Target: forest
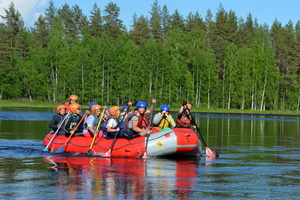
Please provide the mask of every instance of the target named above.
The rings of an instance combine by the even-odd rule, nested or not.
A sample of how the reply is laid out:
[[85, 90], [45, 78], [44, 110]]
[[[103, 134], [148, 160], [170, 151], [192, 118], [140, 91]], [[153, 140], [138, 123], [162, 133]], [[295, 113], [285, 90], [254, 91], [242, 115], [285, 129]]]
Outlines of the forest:
[[166, 5], [159, 5], [157, 1], [153, 2], [149, 15], [134, 16], [129, 31], [119, 17], [120, 9], [117, 4], [112, 2], [100, 9], [95, 2], [87, 17], [79, 6], [65, 4], [58, 9], [51, 0], [45, 12], [39, 16], [32, 28], [25, 27], [21, 14], [15, 8], [13, 2], [5, 11], [0, 24], [0, 100], [15, 100], [23, 98], [35, 101], [64, 103], [72, 93], [78, 95], [80, 104], [88, 104], [95, 101], [103, 105], [124, 105], [125, 101], [137, 101], [142, 100], [148, 102], [155, 98], [158, 104], [179, 105], [186, 100], [198, 108], [211, 108], [265, 110], [283, 109], [288, 110], [299, 110], [300, 104], [299, 70], [300, 58], [300, 20], [295, 25], [290, 21], [284, 26], [276, 19], [270, 28], [267, 24], [258, 24], [257, 20], [249, 13], [246, 19], [237, 16], [233, 10], [226, 11], [221, 3], [215, 15], [209, 10], [203, 15], [197, 12], [183, 16], [176, 10], [171, 14]]

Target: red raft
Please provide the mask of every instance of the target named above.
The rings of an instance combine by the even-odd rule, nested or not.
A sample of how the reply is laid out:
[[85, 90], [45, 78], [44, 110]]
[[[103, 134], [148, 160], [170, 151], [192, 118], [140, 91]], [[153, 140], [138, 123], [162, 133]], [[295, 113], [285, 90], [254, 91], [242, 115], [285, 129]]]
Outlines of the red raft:
[[[147, 156], [156, 157], [175, 155], [185, 155], [194, 156], [198, 155], [201, 150], [201, 143], [199, 140], [197, 134], [193, 130], [185, 128], [175, 128], [173, 129], [169, 129], [150, 134], [148, 138], [146, 137], [140, 137], [130, 140], [123, 138], [119, 138], [116, 140], [110, 153], [111, 157], [126, 157], [137, 158], [143, 156], [144, 153], [147, 152]], [[77, 137], [72, 137], [70, 141], [65, 145], [64, 152], [75, 153], [86, 153], [90, 148], [91, 143], [93, 138], [91, 138], [80, 136], [75, 136]], [[98, 155], [105, 155], [110, 149], [112, 143], [115, 139], [106, 139], [103, 137], [96, 137], [93, 148], [93, 154]], [[57, 135], [53, 140], [48, 149], [54, 151], [52, 150], [57, 150], [62, 147], [68, 138], [62, 135]], [[44, 141], [44, 146], [46, 146], [54, 135], [50, 133], [45, 136]], [[152, 132], [158, 131], [156, 128], [152, 128]], [[146, 150], [146, 144], [148, 141], [147, 148]]]

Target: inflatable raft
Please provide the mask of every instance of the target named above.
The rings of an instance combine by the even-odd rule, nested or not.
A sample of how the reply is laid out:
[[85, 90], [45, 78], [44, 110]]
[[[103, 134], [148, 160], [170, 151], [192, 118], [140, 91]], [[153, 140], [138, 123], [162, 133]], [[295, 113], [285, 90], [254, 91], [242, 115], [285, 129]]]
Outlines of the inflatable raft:
[[[148, 136], [150, 137], [140, 137], [130, 140], [123, 138], [119, 138], [114, 141], [114, 139], [106, 139], [100, 134], [96, 138], [91, 152], [95, 155], [107, 155], [107, 153], [110, 149], [112, 145], [111, 144], [115, 142], [110, 152], [111, 157], [125, 157], [138, 158], [143, 156], [146, 151], [148, 156], [153, 157], [169, 156], [174, 155], [182, 155], [197, 156], [201, 150], [201, 143], [199, 140], [197, 134], [193, 130], [185, 128], [177, 128], [160, 131], [153, 127], [152, 132], [154, 132]], [[64, 146], [64, 152], [75, 153], [86, 153], [90, 148], [91, 143], [93, 138], [90, 138], [82, 136], [77, 136], [71, 138], [69, 142]], [[47, 149], [53, 151], [57, 150], [62, 147], [69, 137], [62, 135], [57, 135]], [[45, 136], [44, 141], [44, 146], [47, 146], [49, 142], [52, 138], [54, 134], [50, 133]]]

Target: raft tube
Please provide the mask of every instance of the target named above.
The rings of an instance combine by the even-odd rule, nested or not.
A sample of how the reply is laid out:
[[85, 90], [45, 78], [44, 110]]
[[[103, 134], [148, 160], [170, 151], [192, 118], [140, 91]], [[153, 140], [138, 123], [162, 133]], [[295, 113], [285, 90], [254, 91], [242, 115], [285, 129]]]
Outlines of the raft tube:
[[[184, 155], [195, 156], [201, 152], [201, 143], [198, 138], [197, 134], [193, 130], [186, 128], [177, 128], [164, 130], [160, 131], [154, 127], [152, 130], [153, 133], [149, 135], [148, 139], [145, 137], [138, 137], [131, 140], [123, 138], [117, 138], [111, 152], [111, 157], [123, 157], [138, 158], [144, 155], [145, 152], [147, 152], [147, 156], [154, 157], [158, 157], [174, 155]], [[69, 142], [65, 145], [64, 152], [75, 153], [86, 153], [90, 148], [91, 143], [93, 138], [86, 137], [82, 136], [77, 136], [71, 138]], [[99, 137], [96, 137], [92, 150], [93, 154], [98, 155], [103, 155], [108, 152], [114, 139], [105, 139], [101, 133], [98, 133]], [[62, 135], [57, 135], [53, 140], [49, 147], [49, 150], [55, 151], [62, 147], [69, 137]], [[48, 133], [45, 137], [43, 142], [46, 147], [49, 141], [53, 138], [53, 133]], [[148, 145], [145, 144], [148, 142]]]

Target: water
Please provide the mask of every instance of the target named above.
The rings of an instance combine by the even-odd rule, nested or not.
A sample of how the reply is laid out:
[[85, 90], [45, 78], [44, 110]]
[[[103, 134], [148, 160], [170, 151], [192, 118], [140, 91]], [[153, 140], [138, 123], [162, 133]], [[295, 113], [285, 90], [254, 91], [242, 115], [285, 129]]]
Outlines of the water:
[[210, 149], [220, 152], [220, 158], [212, 160], [206, 158], [196, 159], [164, 159], [160, 158], [143, 160], [142, 159], [106, 158], [64, 154], [57, 154], [41, 151], [43, 137], [49, 131], [48, 124], [52, 117], [54, 109], [27, 109], [0, 109], [0, 199], [167, 199], [289, 199], [297, 199], [300, 194], [300, 158], [299, 117], [289, 116], [194, 113], [203, 136]]

